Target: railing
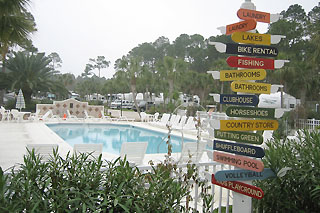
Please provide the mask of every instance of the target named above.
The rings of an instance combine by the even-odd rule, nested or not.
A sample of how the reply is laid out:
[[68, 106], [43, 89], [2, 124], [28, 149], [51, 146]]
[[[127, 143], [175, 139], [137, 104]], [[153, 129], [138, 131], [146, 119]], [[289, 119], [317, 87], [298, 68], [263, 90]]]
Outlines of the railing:
[[[211, 183], [211, 175], [218, 171], [222, 170], [231, 169], [231, 166], [225, 165], [212, 161], [210, 162], [196, 163], [195, 165], [200, 176], [201, 180], [205, 182], [205, 186], [211, 186], [211, 190], [207, 190], [205, 193], [208, 195], [213, 195], [213, 199], [211, 203], [211, 213], [214, 209], [218, 209], [218, 212], [221, 213], [222, 206], [226, 207], [226, 212], [229, 212], [229, 208], [230, 202], [232, 206], [232, 198], [230, 201], [230, 190], [224, 189]], [[192, 202], [189, 203], [189, 207], [193, 205], [194, 210], [201, 212], [204, 205], [204, 202], [201, 198], [199, 190], [199, 186], [195, 182], [191, 182], [193, 190], [191, 194], [192, 198]], [[138, 166], [139, 170], [143, 172], [150, 172], [153, 168], [150, 166]], [[176, 166], [181, 169], [186, 171], [188, 164], [180, 164]]]
[[310, 119], [299, 119], [295, 120], [295, 128], [298, 129], [302, 129], [315, 130], [315, 129], [320, 127], [320, 120]]

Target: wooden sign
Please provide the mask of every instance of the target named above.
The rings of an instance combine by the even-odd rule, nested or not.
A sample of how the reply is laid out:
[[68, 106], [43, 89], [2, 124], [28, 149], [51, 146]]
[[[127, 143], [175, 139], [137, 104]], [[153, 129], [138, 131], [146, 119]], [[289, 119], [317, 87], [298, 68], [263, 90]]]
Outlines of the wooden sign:
[[214, 140], [213, 143], [213, 149], [215, 150], [222, 151], [239, 155], [249, 156], [250, 157], [261, 158], [265, 156], [264, 150], [260, 147], [251, 146], [251, 145], [242, 144], [238, 144], [238, 143], [222, 141], [218, 140]]
[[242, 105], [253, 106], [257, 106], [259, 101], [259, 100], [258, 96], [254, 95], [234, 95], [224, 94], [220, 94], [220, 103], [223, 104], [227, 104]]
[[257, 33], [241, 32], [236, 32], [231, 35], [231, 38], [234, 42], [239, 43], [251, 44], [264, 45], [276, 44], [280, 42], [282, 38], [285, 38], [285, 36], [279, 35], [261, 34]]
[[212, 174], [212, 181], [211, 179], [212, 184], [214, 184], [230, 190], [234, 191], [238, 193], [243, 194], [250, 197], [258, 199], [262, 199], [264, 195], [264, 193], [261, 188], [255, 186], [240, 182], [236, 181], [217, 181], [214, 174]]
[[244, 132], [237, 131], [237, 132], [226, 131], [222, 131], [215, 129], [214, 132], [214, 137], [218, 139], [221, 139], [234, 141], [242, 143], [257, 144], [259, 145], [263, 143], [263, 137], [260, 135], [256, 133]]
[[240, 19], [244, 20], [248, 20], [253, 19], [257, 21], [258, 22], [262, 22], [266, 23], [275, 22], [279, 20], [282, 16], [278, 14], [271, 14], [269, 13], [252, 10], [246, 9], [239, 9], [237, 13], [237, 15]]
[[228, 81], [243, 80], [241, 81], [250, 80], [263, 80], [266, 76], [266, 71], [263, 69], [247, 69], [245, 70], [221, 70], [219, 74], [220, 74], [220, 81]]
[[[220, 122], [220, 126], [216, 129], [219, 129], [223, 131], [246, 131], [265, 130], [277, 130], [278, 128], [278, 121], [276, 120], [217, 120], [217, 122]], [[215, 123], [214, 121], [213, 124]]]
[[251, 19], [249, 20], [247, 20], [232, 24], [226, 26], [226, 35], [229, 35], [235, 32], [242, 32], [252, 30], [256, 28], [256, 26], [257, 22], [255, 20]]
[[241, 180], [239, 181], [258, 180], [262, 180], [273, 177], [276, 177], [276, 175], [270, 168], [266, 168], [261, 172], [256, 172], [248, 170], [225, 170], [216, 172], [215, 175], [216, 180], [221, 181], [234, 181]]
[[236, 92], [249, 93], [266, 94], [270, 94], [271, 92], [271, 84], [261, 83], [245, 82], [239, 81], [235, 81], [231, 83], [231, 87], [232, 91]]
[[274, 60], [272, 59], [259, 58], [245, 57], [231, 56], [227, 58], [227, 62], [229, 66], [233, 67], [242, 68], [261, 69], [268, 69], [272, 70], [275, 68], [274, 64]]
[[278, 53], [278, 52], [277, 48], [269, 46], [257, 45], [243, 44], [227, 43], [226, 46], [226, 53], [229, 54], [233, 54], [249, 56], [253, 56], [270, 57], [277, 57]]
[[214, 161], [230, 165], [241, 168], [249, 170], [254, 171], [260, 172], [263, 171], [264, 167], [263, 163], [261, 161], [253, 159], [246, 157], [235, 155], [225, 153], [214, 151], [213, 153], [213, 157]]
[[231, 106], [227, 108], [226, 113], [228, 116], [233, 117], [237, 117], [256, 118], [267, 118], [265, 119], [275, 118], [275, 109], [273, 108], [266, 108], [248, 107]]

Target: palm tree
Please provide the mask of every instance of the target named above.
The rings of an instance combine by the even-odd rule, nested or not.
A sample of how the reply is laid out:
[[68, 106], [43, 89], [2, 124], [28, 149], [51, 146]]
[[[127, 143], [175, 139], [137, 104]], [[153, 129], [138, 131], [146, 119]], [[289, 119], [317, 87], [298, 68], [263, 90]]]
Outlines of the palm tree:
[[24, 52], [18, 52], [14, 53], [13, 57], [8, 59], [7, 66], [11, 71], [8, 75], [11, 87], [11, 89], [22, 89], [27, 103], [30, 102], [32, 94], [39, 91], [52, 92], [58, 91], [63, 92], [67, 92], [62, 83], [60, 84], [53, 80], [53, 76], [58, 72], [53, 70], [49, 65], [51, 61], [44, 53], [38, 53], [34, 55]]

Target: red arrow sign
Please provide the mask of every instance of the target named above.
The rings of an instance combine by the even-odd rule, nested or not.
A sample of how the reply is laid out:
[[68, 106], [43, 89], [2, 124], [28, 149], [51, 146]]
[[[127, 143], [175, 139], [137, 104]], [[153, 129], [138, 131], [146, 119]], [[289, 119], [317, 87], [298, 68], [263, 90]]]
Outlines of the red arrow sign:
[[226, 188], [245, 195], [254, 198], [258, 199], [262, 199], [264, 195], [264, 193], [261, 188], [247, 184], [237, 181], [217, 181], [214, 176], [214, 174], [212, 174], [212, 184], [213, 184]]
[[237, 13], [238, 17], [241, 19], [246, 20], [251, 19], [255, 19], [257, 21], [261, 22], [270, 23], [270, 13], [267, 13], [253, 10], [243, 9], [239, 9]]
[[229, 66], [234, 67], [244, 68], [259, 69], [268, 69], [272, 70], [275, 69], [274, 65], [274, 61], [275, 60], [271, 59], [258, 58], [244, 57], [231, 56], [227, 58], [227, 62]]
[[229, 35], [235, 32], [242, 32], [251, 30], [255, 29], [257, 23], [254, 19], [251, 19], [247, 20], [232, 24], [226, 26], [226, 35]]

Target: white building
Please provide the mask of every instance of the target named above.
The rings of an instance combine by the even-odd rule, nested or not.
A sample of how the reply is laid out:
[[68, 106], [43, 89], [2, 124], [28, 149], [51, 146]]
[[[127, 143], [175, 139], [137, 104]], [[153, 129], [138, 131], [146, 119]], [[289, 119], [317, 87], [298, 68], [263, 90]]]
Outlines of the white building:
[[[266, 94], [261, 94], [259, 97], [259, 102], [258, 107], [273, 108], [281, 108], [281, 92], [276, 92], [278, 93]], [[300, 99], [296, 99], [296, 98], [288, 94], [283, 92], [283, 108], [288, 109], [292, 109], [296, 108], [296, 106], [300, 104]]]

